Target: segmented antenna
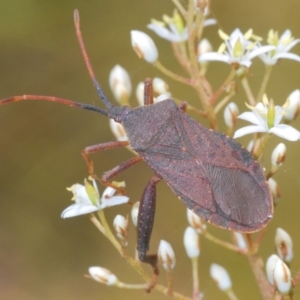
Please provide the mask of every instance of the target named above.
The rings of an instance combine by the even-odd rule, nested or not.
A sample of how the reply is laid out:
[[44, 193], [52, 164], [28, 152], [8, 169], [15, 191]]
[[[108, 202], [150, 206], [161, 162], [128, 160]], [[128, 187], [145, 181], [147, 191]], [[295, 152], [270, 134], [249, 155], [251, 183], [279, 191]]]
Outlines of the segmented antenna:
[[113, 106], [106, 96], [105, 95], [99, 83], [96, 78], [91, 64], [84, 44], [81, 32], [80, 26], [80, 22], [79, 13], [78, 9], [75, 9], [74, 14], [74, 23], [75, 25], [76, 33], [81, 50], [87, 68], [91, 79], [92, 79], [93, 83], [97, 90], [97, 92], [100, 98], [101, 98], [107, 109], [109, 109]]

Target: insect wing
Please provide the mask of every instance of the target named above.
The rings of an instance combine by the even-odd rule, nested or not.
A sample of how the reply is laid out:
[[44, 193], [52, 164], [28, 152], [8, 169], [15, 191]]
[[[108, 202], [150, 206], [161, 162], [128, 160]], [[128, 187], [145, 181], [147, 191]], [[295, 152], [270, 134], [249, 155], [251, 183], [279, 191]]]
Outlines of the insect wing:
[[218, 132], [206, 128], [198, 123], [183, 112], [177, 109], [168, 121], [168, 125], [158, 136], [154, 145], [139, 154], [152, 169], [164, 179], [173, 191], [186, 205], [201, 217], [218, 226], [236, 231], [247, 232], [254, 232], [265, 226], [271, 218], [273, 209], [271, 196], [267, 182], [259, 165], [253, 158], [250, 153], [234, 140]]

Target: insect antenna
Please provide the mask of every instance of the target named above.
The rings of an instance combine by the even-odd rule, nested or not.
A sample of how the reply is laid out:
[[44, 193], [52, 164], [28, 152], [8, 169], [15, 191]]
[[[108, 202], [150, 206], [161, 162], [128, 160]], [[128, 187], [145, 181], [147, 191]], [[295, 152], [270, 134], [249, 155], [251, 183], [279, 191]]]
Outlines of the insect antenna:
[[96, 78], [85, 47], [82, 36], [80, 26], [79, 10], [75, 9], [74, 14], [74, 21], [76, 32], [77, 37], [81, 50], [85, 63], [89, 73], [90, 77], [91, 78], [99, 96], [102, 100], [108, 110], [113, 106], [112, 104], [105, 95], [99, 83]]

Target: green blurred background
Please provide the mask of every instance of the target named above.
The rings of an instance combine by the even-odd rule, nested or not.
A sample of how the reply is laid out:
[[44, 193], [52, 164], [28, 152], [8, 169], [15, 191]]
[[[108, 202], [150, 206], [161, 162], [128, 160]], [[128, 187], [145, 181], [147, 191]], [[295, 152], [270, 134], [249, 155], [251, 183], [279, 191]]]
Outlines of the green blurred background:
[[[64, 220], [60, 218], [61, 211], [70, 204], [71, 195], [65, 188], [77, 182], [81, 183], [87, 175], [87, 169], [80, 151], [86, 146], [115, 139], [109, 129], [108, 119], [94, 113], [51, 103], [23, 102], [0, 107], [0, 299], [133, 299], [165, 299], [162, 295], [155, 291], [150, 294], [140, 291], [125, 291], [105, 286], [83, 277], [89, 266], [98, 265], [108, 268], [122, 280], [129, 283], [140, 283], [140, 278], [117, 254], [113, 248], [93, 226], [87, 216]], [[32, 0], [0, 1], [0, 98], [22, 94], [37, 94], [57, 96], [92, 104], [101, 105], [87, 73], [76, 39], [73, 23], [73, 9], [79, 8], [84, 39], [98, 79], [109, 97], [113, 98], [108, 86], [108, 76], [112, 67], [118, 63], [128, 70], [134, 86], [146, 77], [161, 76], [167, 80], [174, 96], [197, 105], [195, 94], [182, 85], [167, 79], [149, 64], [139, 60], [131, 49], [129, 32], [134, 28], [148, 32], [145, 26], [151, 18], [160, 19], [163, 13], [171, 14], [173, 9], [171, 1], [151, 0], [114, 1], [94, 0], [87, 1], [69, 0], [36, 1]], [[216, 50], [220, 43], [216, 32], [219, 27], [229, 34], [237, 26], [244, 32], [252, 27], [257, 35], [266, 37], [269, 29], [273, 28], [281, 33], [288, 27], [295, 37], [300, 37], [300, 2], [296, 0], [258, 1], [214, 0], [212, 4], [212, 11], [219, 22], [218, 26], [207, 28], [205, 36], [210, 39]], [[295, 255], [291, 268], [293, 275], [300, 269], [299, 248], [299, 143], [285, 142], [288, 148], [287, 161], [275, 177], [280, 185], [283, 196], [268, 230], [260, 252], [264, 260], [274, 252], [274, 234], [277, 227], [281, 227], [289, 232], [294, 239]], [[174, 274], [175, 290], [191, 296], [192, 280], [190, 261], [186, 257], [182, 243], [183, 233], [187, 225], [185, 208], [168, 189], [165, 183], [161, 183], [158, 188], [157, 212], [151, 246], [152, 252], [156, 251], [159, 241], [164, 238], [173, 245], [177, 258], [177, 264]], [[206, 299], [226, 299], [209, 277], [209, 267], [212, 261], [225, 266], [231, 274], [234, 287], [240, 299], [259, 299], [259, 294], [246, 259], [201, 239], [200, 287]], [[280, 62], [273, 72], [267, 95], [282, 105], [289, 93], [300, 86], [300, 64], [286, 60]], [[116, 179], [126, 181], [128, 194], [133, 202], [137, 201], [152, 172], [142, 163], [130, 169]], [[93, 156], [98, 175], [132, 156], [126, 149], [117, 149]], [[161, 62], [179, 72], [180, 68], [176, 66], [169, 44], [150, 33], [159, 48]], [[215, 89], [226, 77], [229, 66], [212, 62], [208, 76]], [[250, 80], [255, 95], [264, 73], [264, 67], [258, 60], [251, 70]], [[127, 205], [106, 210], [110, 223], [117, 213], [126, 214], [131, 210]], [[241, 111], [245, 110], [243, 88], [239, 87], [235, 99]], [[217, 236], [230, 240], [230, 232], [209, 226], [209, 230]], [[129, 254], [134, 254], [135, 230], [130, 224]], [[268, 154], [281, 139], [274, 137], [268, 147]], [[267, 169], [270, 165], [267, 155], [263, 162]], [[159, 281], [165, 283], [165, 275], [162, 270]], [[246, 145], [250, 138], [246, 137], [240, 141]], [[298, 45], [292, 52], [300, 53]], [[299, 119], [294, 125], [300, 129]]]

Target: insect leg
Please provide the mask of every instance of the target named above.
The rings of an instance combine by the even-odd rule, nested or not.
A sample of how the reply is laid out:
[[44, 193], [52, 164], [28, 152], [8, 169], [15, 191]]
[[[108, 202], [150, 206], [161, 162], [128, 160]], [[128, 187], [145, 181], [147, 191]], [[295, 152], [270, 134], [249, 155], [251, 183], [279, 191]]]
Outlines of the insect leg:
[[153, 92], [152, 79], [148, 78], [146, 78], [144, 82], [144, 104], [145, 106], [153, 104]]
[[182, 101], [184, 102], [180, 102], [178, 106], [179, 108], [180, 109], [185, 112], [186, 112], [188, 104], [186, 103], [188, 102]]
[[113, 141], [111, 142], [103, 143], [91, 146], [86, 147], [82, 152], [82, 155], [86, 162], [88, 167], [88, 172], [92, 178], [99, 179], [94, 173], [94, 167], [92, 159], [90, 158], [90, 154], [91, 154], [104, 150], [106, 150], [114, 148], [128, 146], [130, 142], [126, 141]]
[[122, 172], [128, 168], [141, 161], [142, 161], [142, 158], [140, 156], [136, 156], [124, 162], [119, 165], [108, 171], [103, 174], [100, 180], [102, 184], [106, 186], [110, 186], [116, 189], [123, 194], [124, 192], [123, 188], [117, 187], [112, 183], [108, 181], [110, 179], [118, 174]]
[[162, 179], [159, 177], [153, 176], [150, 181], [147, 185], [143, 193], [140, 204], [139, 208], [138, 219], [138, 239], [137, 248], [139, 259], [143, 262], [150, 264], [153, 268], [154, 274], [148, 290], [150, 291], [155, 284], [159, 271], [157, 265], [157, 254], [147, 254], [148, 249], [149, 251], [149, 246], [154, 219], [155, 212], [156, 196], [156, 184]]

